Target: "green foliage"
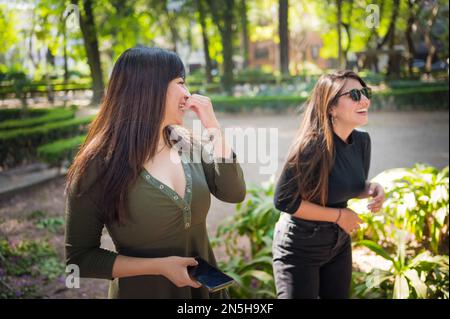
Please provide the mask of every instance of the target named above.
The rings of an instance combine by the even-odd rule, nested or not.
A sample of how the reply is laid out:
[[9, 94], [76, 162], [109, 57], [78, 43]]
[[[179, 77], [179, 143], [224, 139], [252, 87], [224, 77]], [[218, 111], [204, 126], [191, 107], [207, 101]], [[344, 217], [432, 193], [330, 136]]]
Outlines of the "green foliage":
[[433, 255], [430, 251], [424, 250], [417, 255], [414, 250], [408, 251], [406, 242], [407, 232], [397, 229], [396, 230], [395, 242], [396, 250], [394, 254], [390, 253], [380, 245], [373, 241], [369, 240], [361, 240], [355, 244], [362, 245], [368, 248], [391, 263], [391, 267], [387, 270], [375, 268], [367, 274], [360, 276], [359, 280], [355, 280], [354, 294], [358, 297], [366, 298], [369, 292], [376, 295], [380, 298], [407, 299], [408, 298], [419, 299], [428, 298], [443, 298], [448, 299], [449, 279], [449, 257], [442, 255]]
[[299, 106], [302, 102], [306, 101], [306, 97], [292, 96], [266, 96], [244, 97], [233, 97], [217, 96], [212, 98], [214, 108], [220, 111], [233, 113], [246, 111], [250, 111], [258, 107], [264, 109], [268, 109], [274, 111], [280, 111], [285, 110], [289, 108], [295, 108]]
[[13, 93], [15, 96], [20, 98], [22, 92], [27, 93], [46, 93], [50, 87], [52, 92], [65, 91], [87, 90], [91, 88], [93, 84], [89, 81], [86, 81], [86, 79], [81, 79], [74, 82], [62, 83], [60, 80], [56, 81], [50, 81], [50, 83], [43, 83], [40, 81], [33, 82], [29, 81], [22, 86], [19, 91], [15, 88], [13, 84], [9, 83], [0, 86], [0, 96]]
[[[36, 293], [39, 284], [51, 281], [64, 274], [64, 265], [58, 256], [55, 250], [47, 241], [23, 240], [14, 245], [6, 239], [0, 239], [0, 298], [23, 298], [38, 297]], [[21, 284], [13, 284], [13, 280], [17, 281]]]
[[[365, 200], [354, 200], [349, 203], [360, 212], [365, 212], [363, 215], [368, 225], [364, 232], [366, 237], [380, 243], [389, 242], [389, 238], [395, 238], [396, 229], [402, 229], [414, 236], [413, 240], [422, 247], [426, 248], [436, 255], [448, 252], [448, 241], [449, 209], [448, 205], [449, 197], [449, 184], [448, 167], [440, 171], [433, 167], [417, 163], [412, 169], [398, 169], [388, 170], [380, 174], [373, 179], [384, 186], [386, 193], [386, 199], [381, 213], [375, 215], [368, 213], [364, 206]], [[359, 234], [361, 240], [363, 234]]]
[[0, 43], [2, 43], [2, 46], [0, 46], [0, 54], [5, 54], [9, 48], [13, 45], [17, 43], [18, 39], [17, 29], [15, 27], [17, 21], [15, 13], [11, 10], [6, 10], [4, 4], [0, 4], [0, 30], [3, 30], [0, 34]]
[[[448, 168], [441, 170], [425, 165], [417, 165], [409, 169], [389, 170], [377, 176], [373, 181], [379, 182], [385, 187], [387, 199], [381, 213], [373, 214], [367, 211], [367, 200], [353, 200], [349, 202], [350, 208], [361, 214], [364, 224], [356, 235], [354, 246], [363, 246], [372, 251], [389, 265], [388, 269], [375, 267], [367, 273], [362, 272], [357, 269], [353, 272], [353, 297], [360, 298], [448, 298], [449, 280], [448, 231]], [[218, 263], [221, 268], [240, 284], [229, 289], [234, 298], [275, 298], [275, 292], [272, 269], [272, 246], [273, 230], [280, 213], [273, 207], [274, 184], [271, 180], [259, 186], [249, 187], [246, 202], [238, 205], [236, 214], [222, 223], [217, 230], [216, 236], [212, 241], [214, 247], [225, 249], [228, 259]]]
[[373, 96], [371, 103], [371, 108], [375, 110], [406, 110], [410, 109], [435, 110], [448, 110], [449, 106], [449, 96], [448, 85], [443, 86], [441, 85], [432, 85], [428, 86], [415, 87], [408, 87], [396, 89], [392, 89], [376, 92]]
[[38, 210], [36, 211], [34, 211], [26, 218], [30, 220], [35, 220], [45, 217], [45, 212]]
[[46, 218], [42, 218], [35, 222], [37, 229], [43, 229], [47, 230], [52, 233], [59, 233], [62, 231], [64, 223], [64, 218], [62, 217], [50, 217]]
[[[432, 110], [449, 108], [448, 95], [448, 86], [440, 85], [405, 87], [378, 91], [374, 93], [371, 104], [371, 109], [376, 110], [392, 110], [421, 109]], [[212, 99], [215, 109], [219, 111], [233, 113], [249, 111], [259, 108], [279, 112], [284, 110], [297, 108], [307, 100], [308, 92], [303, 95], [252, 96], [233, 97], [223, 96], [213, 96]]]
[[52, 123], [48, 123], [44, 125], [25, 129], [19, 129], [7, 132], [0, 132], [0, 164], [4, 166], [11, 166], [36, 157], [38, 146], [59, 139], [77, 135], [86, 131], [89, 124], [92, 121], [93, 117], [86, 117], [84, 118], [78, 118], [66, 121]]
[[[247, 191], [247, 198], [245, 202], [237, 205], [237, 211], [235, 215], [218, 227], [216, 237], [213, 241], [213, 245], [217, 245], [224, 246], [229, 259], [223, 262], [219, 262], [220, 267], [237, 281], [238, 285], [230, 288], [231, 295], [235, 298], [276, 298], [273, 276], [272, 263], [272, 242], [274, 226], [279, 217], [279, 213], [273, 206], [272, 202], [274, 189], [273, 181], [264, 184], [260, 187], [250, 187]], [[248, 251], [244, 244], [248, 242], [250, 246]]]
[[40, 146], [37, 150], [38, 157], [45, 162], [52, 166], [56, 166], [60, 167], [62, 165], [66, 162], [70, 163], [78, 150], [80, 146], [84, 141], [86, 137], [85, 135], [81, 135], [66, 139], [58, 140], [54, 142]]
[[[22, 107], [27, 105], [26, 99], [28, 90], [27, 91], [27, 86], [31, 83], [31, 79], [29, 79], [25, 73], [26, 72], [13, 70], [1, 75], [1, 83], [6, 81], [9, 85], [10, 91], [14, 93], [16, 97], [20, 99], [22, 103]], [[5, 93], [1, 92], [2, 96]]]
[[50, 109], [41, 109], [31, 108], [24, 109], [26, 110], [15, 108], [11, 108], [13, 109], [0, 109], [0, 123], [2, 123], [9, 120], [18, 119], [25, 119], [43, 116], [49, 112], [50, 112]]
[[75, 109], [56, 108], [56, 109], [50, 111], [43, 116], [26, 119], [16, 119], [12, 120], [4, 121], [0, 123], [0, 131], [12, 130], [20, 128], [29, 128], [33, 127], [47, 123], [55, 122], [72, 119], [75, 115]]
[[[365, 225], [357, 233], [356, 245], [363, 245], [391, 264], [390, 269], [381, 269], [375, 268], [368, 274], [356, 273], [354, 279], [355, 287], [354, 294], [359, 297], [376, 296], [398, 298], [448, 298], [448, 279], [449, 201], [449, 185], [448, 166], [440, 171], [434, 167], [418, 164], [410, 169], [397, 169], [385, 171], [372, 180], [384, 185], [386, 193], [386, 200], [380, 213], [374, 214], [368, 212], [366, 208], [367, 200], [353, 200], [349, 203], [351, 208], [360, 213]], [[377, 285], [367, 284], [375, 280]]]
[[238, 72], [235, 79], [235, 84], [250, 84], [273, 83], [289, 83], [294, 81], [298, 77], [285, 75], [285, 76], [280, 75], [276, 75], [272, 72], [265, 72], [260, 69], [246, 69]]

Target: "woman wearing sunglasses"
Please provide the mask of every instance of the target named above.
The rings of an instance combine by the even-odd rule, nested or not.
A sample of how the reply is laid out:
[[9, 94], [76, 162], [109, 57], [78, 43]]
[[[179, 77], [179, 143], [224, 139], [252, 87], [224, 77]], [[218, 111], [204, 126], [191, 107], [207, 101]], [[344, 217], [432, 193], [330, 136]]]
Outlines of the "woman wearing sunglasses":
[[372, 197], [367, 207], [373, 212], [379, 211], [384, 200], [384, 192], [381, 185], [367, 182], [370, 163], [371, 144], [369, 135], [354, 128], [364, 125], [368, 122], [368, 110], [370, 106], [371, 90], [358, 75], [350, 71], [342, 71], [322, 76], [314, 88], [311, 96], [307, 103], [302, 122], [276, 187], [274, 204], [282, 213], [275, 227], [273, 246], [273, 267], [278, 298], [348, 298], [352, 271], [351, 233], [358, 229], [361, 221], [357, 214], [347, 207], [347, 201], [352, 198], [363, 198]]

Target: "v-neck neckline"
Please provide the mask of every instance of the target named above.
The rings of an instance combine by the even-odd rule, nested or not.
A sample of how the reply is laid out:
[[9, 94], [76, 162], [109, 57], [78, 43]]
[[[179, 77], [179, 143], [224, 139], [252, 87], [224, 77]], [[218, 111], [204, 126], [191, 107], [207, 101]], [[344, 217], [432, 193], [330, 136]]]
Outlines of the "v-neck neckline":
[[185, 160], [182, 152], [180, 157], [185, 179], [185, 183], [184, 196], [182, 196], [178, 193], [172, 188], [149, 173], [147, 169], [144, 166], [142, 170], [142, 175], [146, 181], [157, 188], [162, 192], [168, 196], [171, 200], [176, 202], [180, 206], [185, 207], [189, 207], [191, 202], [192, 194], [192, 178], [189, 165]]

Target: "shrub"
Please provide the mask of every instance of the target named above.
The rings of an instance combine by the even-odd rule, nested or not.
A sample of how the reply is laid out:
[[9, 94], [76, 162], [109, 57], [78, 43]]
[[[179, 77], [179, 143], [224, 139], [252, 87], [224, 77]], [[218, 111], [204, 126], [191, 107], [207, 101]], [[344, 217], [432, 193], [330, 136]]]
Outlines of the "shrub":
[[43, 144], [59, 139], [77, 135], [86, 131], [89, 124], [92, 121], [93, 117], [87, 117], [83, 118], [79, 118], [66, 121], [44, 124], [46, 125], [25, 129], [19, 129], [8, 132], [0, 132], [0, 164], [5, 167], [13, 165], [19, 164], [26, 160], [34, 159], [37, 154], [37, 147]]
[[23, 109], [14, 108], [12, 109], [0, 109], [0, 122], [3, 122], [8, 120], [19, 119], [32, 118], [45, 115], [46, 114], [52, 110], [50, 109], [43, 109], [45, 108], [39, 109], [34, 108], [30, 109], [31, 108]]
[[[409, 88], [390, 89], [382, 91], [374, 92], [371, 105], [371, 109], [376, 110], [407, 110], [411, 109], [434, 110], [443, 110], [449, 108], [448, 95], [449, 95], [448, 86], [433, 86], [429, 86]], [[304, 95], [288, 95], [256, 96], [252, 97], [246, 96], [240, 97], [218, 96], [213, 96], [212, 101], [215, 109], [219, 111], [233, 113], [251, 111], [257, 108], [278, 112], [290, 109], [298, 108], [308, 99], [308, 92]]]
[[[57, 254], [56, 250], [46, 241], [28, 240], [23, 240], [16, 245], [12, 245], [7, 239], [0, 238], [0, 298], [27, 298], [40, 297], [37, 293], [38, 286], [43, 283], [47, 283], [64, 274], [64, 265]], [[12, 280], [18, 280], [20, 284], [15, 285]]]
[[47, 163], [51, 166], [55, 166], [60, 167], [66, 162], [70, 163], [77, 151], [80, 146], [84, 141], [86, 137], [85, 135], [81, 135], [66, 139], [58, 140], [54, 142], [40, 146], [37, 150], [38, 157], [42, 160]]
[[[449, 197], [448, 195], [449, 187], [448, 166], [440, 171], [434, 167], [418, 164], [410, 169], [397, 169], [385, 171], [373, 179], [383, 185], [386, 191], [386, 200], [380, 213], [374, 214], [369, 213], [366, 208], [367, 200], [352, 200], [349, 204], [355, 211], [362, 212], [361, 216], [365, 224], [357, 233], [355, 244], [365, 246], [387, 261], [391, 265], [389, 269], [379, 269], [375, 267], [367, 274], [355, 273], [354, 282], [354, 292], [356, 297], [364, 297], [376, 295], [385, 298], [448, 298], [449, 267], [448, 262]], [[366, 284], [375, 281], [376, 285]]]
[[306, 101], [306, 97], [294, 96], [266, 96], [244, 97], [221, 97], [217, 96], [212, 99], [214, 106], [218, 111], [234, 113], [248, 111], [252, 110], [257, 107], [264, 109], [267, 109], [275, 111], [282, 111], [286, 109], [293, 108], [298, 108], [302, 103]]
[[[279, 212], [274, 208], [273, 203], [274, 186], [273, 179], [267, 183], [263, 183], [262, 187], [253, 186], [248, 189], [247, 198], [245, 202], [238, 204], [236, 214], [218, 227], [215, 239], [212, 240], [214, 246], [224, 245], [228, 256], [228, 260], [219, 262], [219, 266], [236, 280], [239, 285], [230, 287], [231, 296], [235, 298], [274, 298], [276, 297], [272, 266], [272, 242], [274, 226], [279, 217]], [[244, 240], [250, 244], [249, 250], [237, 243]]]
[[0, 123], [0, 131], [12, 130], [20, 128], [29, 128], [49, 123], [67, 120], [74, 118], [75, 114], [75, 108], [70, 109], [58, 108], [48, 112], [42, 116], [35, 117], [31, 118], [21, 119], [16, 119], [4, 121]]

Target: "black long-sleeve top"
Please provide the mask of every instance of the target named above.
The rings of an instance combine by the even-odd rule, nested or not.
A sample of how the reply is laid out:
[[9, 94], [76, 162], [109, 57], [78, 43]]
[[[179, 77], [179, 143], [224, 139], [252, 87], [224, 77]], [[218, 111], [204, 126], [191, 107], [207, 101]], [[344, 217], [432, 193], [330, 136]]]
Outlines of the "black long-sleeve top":
[[[349, 137], [347, 144], [337, 135], [333, 132], [335, 153], [335, 160], [329, 176], [328, 187], [328, 197], [326, 205], [328, 207], [343, 208], [347, 207], [347, 201], [360, 195], [364, 190], [370, 166], [371, 146], [371, 141], [368, 133], [356, 130], [353, 130]], [[298, 180], [293, 179], [294, 173], [294, 168], [285, 166], [276, 185], [274, 200], [274, 205], [279, 210], [293, 215], [298, 209], [302, 200], [300, 195], [296, 201], [295, 198], [298, 193]]]

